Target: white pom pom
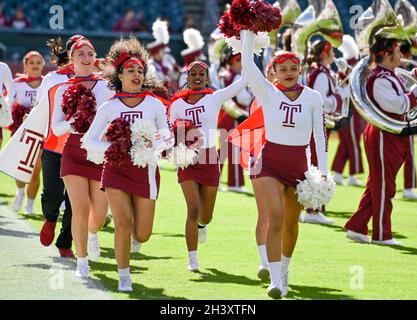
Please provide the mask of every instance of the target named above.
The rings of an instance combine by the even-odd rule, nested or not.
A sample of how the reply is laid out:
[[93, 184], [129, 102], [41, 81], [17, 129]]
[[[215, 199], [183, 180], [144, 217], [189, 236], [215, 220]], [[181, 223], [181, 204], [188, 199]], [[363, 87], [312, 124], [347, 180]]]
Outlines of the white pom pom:
[[[270, 40], [269, 36], [267, 32], [260, 32], [256, 34], [254, 42], [254, 53], [258, 56], [262, 53], [263, 49], [269, 46], [270, 44]], [[239, 41], [236, 37], [232, 37], [230, 38], [226, 38], [225, 40], [228, 45], [232, 50], [233, 54], [236, 54], [241, 53], [242, 49], [242, 44], [240, 39]]]
[[198, 50], [202, 49], [204, 45], [204, 40], [200, 32], [200, 31], [197, 30], [193, 28], [189, 28], [184, 31], [183, 34], [184, 41], [187, 45], [189, 49]]
[[0, 127], [3, 127], [10, 126], [13, 122], [11, 109], [9, 105], [4, 99], [4, 98], [0, 96]]
[[105, 152], [94, 152], [90, 150], [87, 149], [84, 143], [86, 135], [84, 135], [81, 139], [81, 148], [86, 150], [87, 152], [87, 160], [99, 165], [103, 163], [104, 163], [104, 158]]
[[321, 174], [317, 167], [312, 166], [305, 174], [306, 179], [298, 183], [296, 188], [296, 192], [298, 195], [298, 202], [306, 208], [316, 210], [320, 209], [324, 205], [329, 203], [334, 194], [336, 189], [336, 185], [333, 179], [333, 177], [329, 174], [326, 181], [321, 178]]
[[194, 164], [197, 160], [198, 156], [198, 152], [196, 149], [187, 147], [185, 144], [181, 143], [178, 146], [171, 149], [168, 154], [168, 161], [172, 164], [177, 168], [179, 168], [183, 169], [189, 166]]
[[154, 149], [157, 132], [157, 130], [154, 122], [149, 120], [139, 120], [131, 125], [131, 137], [132, 147], [130, 153], [133, 164], [139, 167], [145, 167], [149, 165], [152, 166], [157, 164], [158, 156]]
[[153, 36], [156, 40], [156, 41], [160, 42], [164, 44], [168, 44], [170, 39], [167, 23], [166, 21], [163, 21], [158, 18], [153, 24], [152, 27], [152, 31]]

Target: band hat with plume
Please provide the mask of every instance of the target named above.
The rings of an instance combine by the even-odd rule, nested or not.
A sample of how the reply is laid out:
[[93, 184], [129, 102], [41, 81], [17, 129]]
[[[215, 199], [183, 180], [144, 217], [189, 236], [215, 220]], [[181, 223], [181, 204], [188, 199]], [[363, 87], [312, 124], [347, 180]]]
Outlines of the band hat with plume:
[[156, 40], [152, 42], [147, 45], [147, 48], [151, 54], [155, 54], [161, 50], [167, 47], [168, 42], [169, 44], [170, 37], [167, 22], [162, 20], [158, 18], [153, 24], [152, 29], [152, 34], [155, 39]]
[[359, 48], [355, 40], [352, 36], [348, 35], [343, 35], [343, 41], [342, 45], [338, 48], [342, 53], [343, 54], [343, 58], [347, 60], [354, 59], [358, 59], [359, 57]]
[[192, 62], [198, 57], [202, 56], [202, 50], [204, 46], [204, 40], [200, 32], [200, 31], [197, 30], [193, 28], [188, 28], [190, 29], [186, 29], [183, 33], [184, 42], [185, 42], [188, 48], [186, 49], [181, 51], [181, 55], [184, 59], [185, 63], [187, 65]]

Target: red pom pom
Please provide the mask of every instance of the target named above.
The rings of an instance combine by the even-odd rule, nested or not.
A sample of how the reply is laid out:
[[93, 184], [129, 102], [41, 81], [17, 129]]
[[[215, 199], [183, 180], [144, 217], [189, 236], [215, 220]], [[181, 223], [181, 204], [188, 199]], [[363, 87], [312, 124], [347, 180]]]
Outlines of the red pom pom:
[[32, 108], [28, 106], [20, 105], [16, 103], [15, 103], [12, 109], [12, 116], [13, 122], [9, 127], [9, 129], [13, 135], [21, 125], [23, 123], [23, 119], [26, 114], [30, 113], [30, 112]]
[[238, 36], [238, 34], [235, 29], [230, 16], [229, 12], [227, 12], [225, 11], [223, 16], [220, 19], [220, 21], [218, 25], [220, 32], [222, 32], [225, 36], [229, 38], [234, 36]]
[[260, 32], [270, 32], [277, 29], [281, 26], [282, 21], [282, 17], [279, 8], [275, 7], [268, 3], [261, 1], [252, 1], [251, 4], [251, 10], [255, 17], [253, 21], [253, 25], [248, 28], [255, 33]]
[[65, 91], [63, 95], [62, 110], [66, 116], [65, 119], [67, 121], [73, 117], [75, 121], [71, 125], [72, 128], [79, 133], [83, 133], [87, 132], [92, 123], [96, 113], [96, 101], [95, 96], [91, 89], [88, 89], [84, 86], [80, 84], [74, 84]]
[[130, 123], [125, 120], [119, 118], [112, 121], [107, 130], [105, 137], [108, 141], [112, 143], [105, 153], [105, 160], [113, 166], [118, 166], [129, 159], [130, 155], [129, 153], [131, 148], [131, 134]]
[[174, 146], [177, 146], [181, 143], [185, 144], [188, 147], [190, 147], [200, 140], [201, 141], [202, 134], [195, 126], [193, 120], [183, 119], [178, 119], [173, 122], [172, 128], [175, 138], [175, 142]]
[[251, 3], [247, 0], [234, 0], [230, 8], [230, 16], [232, 23], [233, 21], [234, 28], [237, 32], [243, 29], [248, 29], [255, 22], [254, 19], [256, 18], [251, 9]]

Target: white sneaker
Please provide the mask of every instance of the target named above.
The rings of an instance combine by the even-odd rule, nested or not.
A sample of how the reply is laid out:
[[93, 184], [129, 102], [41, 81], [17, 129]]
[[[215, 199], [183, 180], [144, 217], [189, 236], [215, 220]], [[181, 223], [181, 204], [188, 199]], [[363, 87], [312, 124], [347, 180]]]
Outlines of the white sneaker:
[[141, 247], [141, 244], [135, 239], [133, 235], [131, 237], [131, 251], [129, 252], [134, 253], [140, 252], [139, 251]]
[[199, 271], [199, 267], [198, 262], [197, 260], [190, 260], [188, 264], [188, 270], [191, 272], [197, 272]]
[[334, 178], [333, 177], [334, 182], [338, 185], [344, 185], [343, 175], [339, 173], [335, 173]]
[[204, 228], [198, 228], [198, 242], [201, 243], [205, 243], [207, 240], [207, 226], [204, 226]]
[[124, 276], [119, 278], [118, 287], [118, 291], [123, 292], [133, 292], [132, 284], [130, 276]]
[[218, 187], [218, 192], [226, 192], [227, 190], [224, 186], [220, 185]]
[[402, 245], [402, 243], [397, 241], [393, 239], [388, 239], [390, 240], [381, 240], [383, 241], [372, 240], [373, 245], [374, 244], [381, 245], [387, 245], [391, 246], [390, 245], [394, 246], [398, 245]]
[[61, 212], [64, 212], [66, 208], [65, 201], [62, 201], [62, 202], [59, 209]]
[[263, 282], [267, 282], [270, 281], [270, 274], [269, 269], [261, 265], [259, 268], [257, 275], [259, 279], [263, 281]]
[[25, 210], [25, 214], [28, 215], [33, 215], [35, 214], [35, 210], [33, 206], [34, 205], [26, 205]]
[[362, 182], [355, 177], [353, 176], [349, 176], [348, 183], [350, 185], [360, 187], [362, 186]]
[[23, 202], [24, 198], [24, 194], [17, 194], [14, 200], [12, 205], [12, 209], [16, 212], [20, 212]]
[[98, 237], [98, 233], [97, 233], [93, 235], [89, 233], [88, 236], [88, 246], [87, 250], [89, 259], [93, 261], [98, 261], [100, 257], [100, 245]]
[[241, 193], [247, 193], [248, 191], [243, 187], [228, 187], [228, 189], [227, 190], [232, 192]]
[[77, 265], [75, 275], [76, 277], [85, 278], [89, 278], [89, 265], [87, 264], [81, 264], [77, 263]]
[[300, 216], [299, 221], [304, 223], [321, 224], [333, 224], [334, 222], [334, 220], [326, 218], [321, 212], [315, 213], [309, 213], [307, 212], [301, 215]]
[[360, 233], [349, 230], [347, 230], [346, 237], [351, 240], [356, 242], [363, 243], [367, 243], [367, 244], [371, 243], [371, 242], [368, 236]]
[[287, 269], [281, 269], [281, 286], [282, 296], [287, 296], [289, 287], [289, 283], [288, 280], [289, 270]]
[[417, 200], [417, 196], [414, 192], [413, 189], [404, 189], [403, 192], [403, 198], [409, 199], [412, 200]]
[[271, 284], [270, 284], [267, 290], [268, 296], [274, 299], [281, 299], [282, 297], [282, 293], [281, 288], [276, 287]]

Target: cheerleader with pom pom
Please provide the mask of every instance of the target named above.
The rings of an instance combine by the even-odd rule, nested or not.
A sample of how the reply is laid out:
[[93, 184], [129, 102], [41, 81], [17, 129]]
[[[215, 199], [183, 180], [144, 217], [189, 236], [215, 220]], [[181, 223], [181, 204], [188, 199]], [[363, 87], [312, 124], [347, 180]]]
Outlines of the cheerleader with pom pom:
[[60, 173], [69, 195], [72, 209], [72, 233], [77, 253], [77, 261], [76, 276], [84, 278], [89, 277], [89, 271], [88, 258], [96, 262], [100, 256], [100, 246], [98, 238], [98, 232], [104, 224], [108, 207], [105, 195], [100, 190], [100, 184], [102, 169], [102, 165], [95, 164], [87, 159], [86, 151], [82, 147], [83, 136], [93, 121], [96, 111], [96, 106], [100, 105], [113, 96], [114, 92], [107, 88], [107, 81], [101, 79], [93, 73], [96, 54], [94, 47], [88, 39], [81, 38], [71, 46], [68, 56], [74, 68], [75, 77], [64, 83], [55, 86], [49, 90], [49, 100], [53, 105], [52, 131], [57, 136], [68, 136], [63, 151]]
[[[195, 142], [200, 144], [197, 163], [192, 162], [193, 158], [192, 150], [187, 149], [191, 161], [184, 169], [178, 165], [178, 181], [181, 186], [187, 205], [186, 239], [189, 256], [189, 262], [188, 267], [189, 271], [196, 272], [199, 268], [197, 256], [198, 242], [205, 242], [207, 237], [207, 225], [212, 219], [220, 177], [219, 164], [216, 149], [217, 125], [220, 110], [225, 102], [238, 94], [246, 85], [246, 80], [243, 76], [237, 81], [222, 90], [215, 91], [209, 87], [209, 68], [204, 62], [196, 61], [189, 65], [187, 81], [190, 89], [179, 91], [172, 99], [169, 114], [169, 122], [175, 126], [180, 121], [191, 121], [196, 130], [188, 130], [185, 123], [183, 127], [183, 132], [187, 130], [185, 136], [186, 142], [194, 142], [194, 138], [201, 137]], [[177, 140], [181, 140], [177, 134]]]
[[[307, 149], [312, 131], [315, 139], [321, 179], [327, 180], [327, 149], [324, 124], [323, 100], [318, 92], [303, 86], [298, 83], [300, 71], [300, 60], [295, 54], [288, 52], [280, 52], [273, 61], [273, 65], [277, 82], [273, 85], [266, 80], [253, 61], [254, 42], [255, 34], [250, 31], [241, 31], [240, 34], [243, 41], [242, 58], [243, 74], [248, 76], [249, 83], [264, 115], [265, 136], [266, 142], [260, 154], [251, 170], [252, 179], [256, 180], [255, 196], [257, 200], [265, 210], [268, 221], [268, 226], [266, 240], [266, 250], [269, 263], [269, 268], [271, 283], [268, 289], [268, 295], [275, 299], [287, 294], [288, 288], [288, 267], [296, 244], [298, 233], [298, 220], [302, 207], [297, 192], [303, 192], [297, 186], [300, 182], [305, 180], [309, 165]], [[283, 242], [283, 235], [287, 235], [287, 240]]]
[[[24, 74], [18, 74], [14, 80], [16, 89], [16, 94], [12, 112], [13, 123], [9, 128], [12, 134], [13, 135], [23, 122], [27, 114], [31, 111], [35, 104], [40, 87], [43, 79], [42, 75], [42, 71], [45, 64], [43, 57], [38, 51], [31, 51], [24, 56], [23, 61]], [[25, 214], [34, 214], [34, 202], [39, 189], [40, 183], [41, 157], [39, 157], [35, 165], [32, 180], [26, 188], [24, 183], [16, 179], [17, 193], [12, 205], [14, 211], [19, 212], [21, 208], [25, 195], [25, 187], [27, 194], [27, 200], [25, 210]]]
[[130, 273], [130, 253], [138, 252], [140, 244], [148, 241], [152, 232], [155, 210], [155, 205], [159, 190], [160, 178], [157, 162], [158, 154], [172, 146], [173, 140], [168, 125], [165, 105], [151, 92], [157, 90], [163, 90], [162, 86], [148, 70], [148, 56], [140, 43], [134, 37], [127, 39], [122, 39], [113, 44], [107, 57], [109, 64], [104, 73], [116, 95], [100, 107], [92, 125], [86, 136], [84, 144], [89, 153], [99, 153], [104, 154], [105, 162], [101, 180], [101, 186], [104, 190], [112, 211], [115, 225], [115, 252], [119, 277], [118, 291], [133, 291]]

